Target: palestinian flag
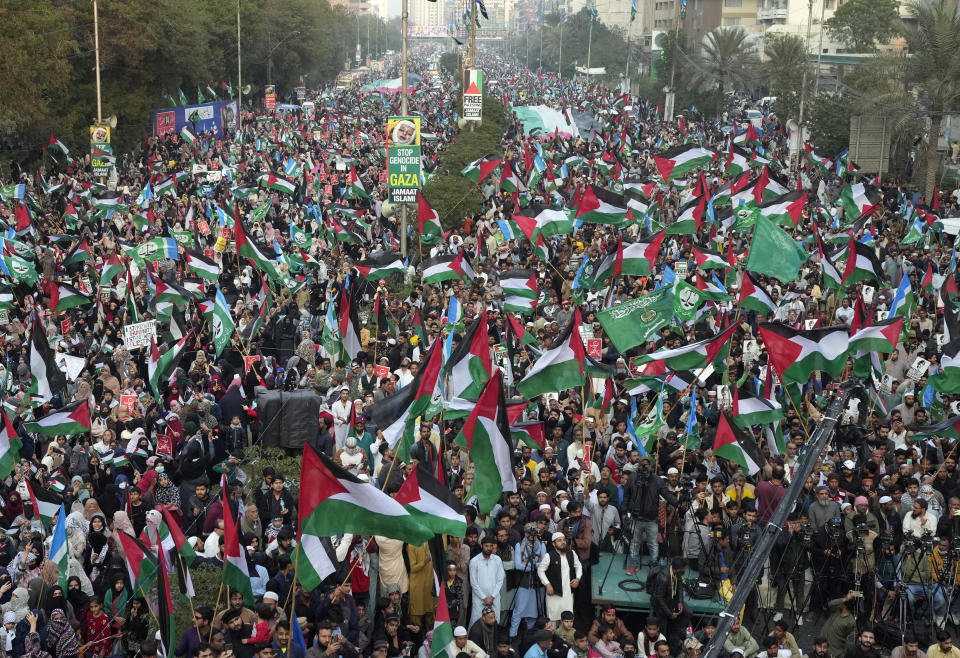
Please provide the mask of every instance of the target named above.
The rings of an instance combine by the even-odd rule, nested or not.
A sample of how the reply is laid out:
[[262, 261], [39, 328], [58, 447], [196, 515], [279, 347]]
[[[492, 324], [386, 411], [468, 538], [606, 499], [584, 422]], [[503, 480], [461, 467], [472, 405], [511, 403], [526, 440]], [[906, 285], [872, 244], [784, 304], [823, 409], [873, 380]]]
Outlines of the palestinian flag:
[[198, 138], [196, 134], [188, 126], [184, 125], [181, 130], [179, 134], [181, 138], [184, 142], [192, 147], [196, 145]]
[[535, 270], [510, 270], [500, 275], [500, 284], [504, 297], [504, 311], [527, 313], [535, 309], [538, 295], [537, 279]]
[[158, 595], [157, 599], [158, 607], [158, 622], [161, 647], [164, 656], [168, 656], [173, 652], [176, 642], [176, 637], [173, 616], [173, 606], [168, 578], [167, 561], [163, 550], [157, 550]]
[[236, 326], [229, 307], [219, 287], [218, 286], [214, 300], [206, 300], [199, 303], [198, 308], [203, 314], [210, 327], [215, 349], [215, 353], [218, 359], [224, 348], [230, 343], [236, 330]]
[[817, 155], [810, 144], [805, 142], [804, 146], [809, 160], [824, 173], [827, 173], [833, 169], [834, 163], [829, 159]]
[[443, 367], [443, 372], [449, 375], [448, 386], [448, 399], [459, 398], [476, 400], [489, 380], [492, 372], [486, 310], [484, 310], [470, 325], [449, 357]]
[[154, 188], [154, 195], [158, 200], [163, 194], [168, 193], [176, 197], [176, 180], [174, 176], [172, 176], [162, 181], [158, 182]]
[[[467, 496], [477, 496], [477, 509], [482, 514], [488, 514], [498, 502], [504, 492], [516, 491], [516, 482], [512, 467], [512, 443], [502, 385], [502, 374], [498, 369], [487, 385], [455, 440], [457, 444], [466, 448], [475, 467], [474, 483]], [[580, 342], [579, 333], [575, 339]]]
[[743, 428], [755, 425], [761, 425], [776, 422], [785, 418], [784, 412], [781, 406], [776, 400], [753, 394], [749, 389], [752, 384], [748, 384], [744, 388], [735, 390], [731, 414], [734, 422], [737, 426]]
[[706, 205], [706, 196], [701, 196], [690, 201], [679, 209], [675, 221], [666, 227], [666, 233], [673, 235], [680, 234], [693, 235], [700, 229], [703, 219], [704, 212]]
[[185, 260], [187, 268], [196, 275], [207, 280], [214, 281], [218, 280], [221, 269], [219, 264], [189, 250], [185, 250]]
[[417, 197], [417, 208], [418, 228], [420, 235], [421, 244], [432, 245], [441, 243], [443, 231], [439, 216], [436, 210], [431, 206], [422, 192], [418, 190]]
[[400, 440], [404, 437], [405, 451], [412, 445], [414, 434], [414, 421], [426, 412], [433, 400], [440, 374], [443, 359], [442, 350], [442, 341], [437, 340], [430, 348], [423, 367], [419, 369], [412, 382], [394, 394], [374, 403], [369, 410], [370, 417], [376, 422], [389, 446], [397, 453]]
[[424, 282], [434, 284], [449, 280], [461, 280], [465, 278], [472, 279], [475, 273], [465, 259], [461, 250], [456, 256], [445, 254], [424, 260], [422, 264], [422, 274]]
[[579, 329], [581, 322], [579, 307], [562, 332], [553, 343], [552, 347], [546, 351], [537, 359], [524, 377], [517, 385], [517, 391], [527, 399], [531, 400], [544, 393], [560, 391], [583, 385], [585, 351]]
[[771, 363], [783, 382], [805, 383], [814, 372], [822, 371], [837, 379], [842, 374], [848, 353], [849, 337], [845, 327], [829, 327], [804, 331], [779, 323], [762, 323], [758, 329]]
[[312, 486], [301, 489], [299, 503], [299, 523], [302, 533], [325, 537], [348, 533], [359, 535], [380, 535], [418, 546], [431, 539], [435, 533], [424, 527], [397, 501], [371, 484], [363, 482], [337, 465], [325, 455], [319, 454], [309, 444], [304, 447], [300, 482], [309, 482]]
[[845, 186], [841, 191], [840, 201], [845, 213], [846, 222], [852, 222], [869, 215], [879, 206], [882, 199], [881, 195], [873, 185], [861, 183], [857, 183]]
[[574, 221], [567, 212], [546, 207], [541, 204], [531, 203], [527, 208], [515, 210], [512, 214], [514, 220], [519, 224], [526, 219], [532, 223], [535, 229], [529, 232], [522, 226], [520, 227], [533, 244], [536, 235], [546, 237], [569, 234], [573, 231]]
[[852, 334], [849, 339], [849, 352], [865, 352], [890, 353], [895, 350], [899, 340], [904, 321], [904, 317], [895, 317], [863, 328]]
[[162, 514], [163, 520], [159, 528], [158, 542], [166, 554], [166, 561], [177, 572], [182, 594], [192, 598], [195, 594], [189, 569], [195, 561], [197, 556], [194, 548], [190, 546], [180, 524], [166, 507], [162, 505], [158, 505], [154, 508]]
[[542, 451], [546, 445], [544, 430], [542, 421], [530, 421], [521, 423], [512, 423], [510, 426], [511, 436], [514, 441], [518, 445], [522, 443], [529, 446], [533, 450]]
[[692, 247], [693, 254], [699, 269], [704, 270], [715, 269], [728, 270], [730, 266], [722, 254], [698, 246], [695, 243]]
[[66, 266], [92, 260], [93, 258], [92, 250], [86, 238], [84, 237], [74, 246], [64, 260], [63, 265]]
[[363, 277], [369, 281], [376, 281], [384, 279], [388, 277], [395, 272], [405, 272], [406, 268], [403, 259], [398, 252], [386, 252], [376, 255], [370, 255], [364, 260], [354, 265], [354, 266]]
[[725, 167], [723, 175], [725, 178], [742, 174], [750, 168], [750, 154], [736, 147], [731, 140], [725, 163]]
[[266, 187], [271, 190], [290, 195], [295, 194], [296, 186], [293, 182], [278, 176], [272, 172], [260, 177], [259, 183], [261, 187]]
[[369, 199], [370, 196], [362, 182], [357, 175], [353, 164], [351, 164], [349, 173], [347, 179], [347, 185], [343, 197], [347, 199]]
[[[51, 133], [48, 143], [42, 148], [43, 152], [49, 155], [55, 160], [59, 156], [69, 156], [69, 148], [55, 137], [54, 133]], [[63, 588], [66, 592], [66, 587], [64, 584]]]
[[336, 572], [336, 567], [321, 537], [313, 534], [305, 533], [300, 535], [297, 549], [298, 553], [299, 567], [297, 578], [300, 583], [306, 590], [310, 591], [317, 588], [327, 577]]
[[713, 449], [714, 455], [728, 460], [738, 464], [744, 473], [751, 476], [759, 472], [765, 462], [756, 444], [750, 436], [736, 425], [729, 413], [723, 412], [718, 424]]
[[522, 184], [516, 175], [509, 161], [504, 161], [501, 174], [500, 183], [500, 189], [504, 191], [509, 195], [519, 191], [522, 186]]
[[686, 176], [691, 171], [712, 161], [716, 155], [714, 151], [692, 144], [686, 144], [666, 151], [654, 157], [655, 164], [664, 182], [668, 182], [672, 179]]
[[445, 587], [441, 584], [438, 588], [438, 599], [434, 621], [433, 632], [431, 643], [431, 653], [430, 658], [457, 658], [454, 656], [450, 656], [447, 647], [454, 641], [453, 628], [449, 615], [449, 609], [445, 592]]
[[494, 155], [490, 154], [482, 157], [468, 164], [465, 168], [460, 171], [461, 175], [466, 176], [476, 184], [478, 184], [485, 179], [501, 164], [502, 160]]
[[3, 409], [0, 407], [0, 478], [5, 478], [11, 473], [18, 462], [19, 458], [19, 454], [22, 447], [22, 442], [19, 436], [13, 428], [9, 418]]
[[770, 297], [764, 289], [753, 277], [751, 273], [745, 271], [741, 283], [741, 288], [739, 301], [740, 307], [758, 312], [763, 317], [772, 313], [776, 313], [778, 306]]
[[147, 366], [149, 383], [156, 397], [160, 398], [160, 383], [164, 378], [175, 366], [183, 355], [190, 334], [189, 332], [161, 356], [159, 352], [155, 340], [151, 339], [151, 353]]
[[928, 377], [928, 384], [941, 393], [960, 393], [960, 336], [951, 336], [951, 341], [944, 345], [940, 361], [940, 368], [939, 372]]
[[116, 531], [115, 536], [119, 538], [119, 553], [125, 558], [129, 580], [133, 587], [133, 595], [146, 597], [159, 571], [157, 560], [149, 549], [138, 539], [122, 531]]
[[89, 403], [85, 400], [72, 403], [50, 413], [43, 417], [31, 422], [24, 423], [24, 427], [29, 431], [48, 436], [71, 436], [89, 431], [91, 427]]
[[953, 416], [947, 418], [940, 422], [932, 425], [919, 427], [910, 437], [915, 441], [922, 438], [935, 437], [954, 439], [960, 438], [960, 416]]
[[532, 332], [526, 332], [523, 325], [516, 320], [512, 315], [506, 314], [510, 326], [509, 327], [519, 340], [522, 345], [526, 345], [538, 350], [539, 345]]
[[808, 191], [804, 190], [794, 190], [772, 200], [763, 202], [758, 207], [758, 213], [777, 223], [792, 228], [796, 227], [807, 202]]
[[124, 266], [115, 253], [112, 253], [102, 267], [99, 285], [102, 287], [109, 287], [115, 277], [124, 271]]
[[82, 293], [74, 286], [64, 283], [57, 283], [50, 281], [45, 286], [45, 292], [49, 295], [50, 299], [49, 307], [54, 311], [63, 311], [83, 306], [92, 302], [92, 300], [89, 296]]
[[[245, 548], [241, 544], [237, 522], [232, 513], [225, 513], [223, 516], [224, 526], [223, 543], [224, 559], [222, 575], [222, 583], [228, 586], [234, 591], [242, 593], [245, 605], [252, 606], [255, 602], [251, 584]], [[232, 509], [229, 505], [226, 474], [222, 474], [221, 479], [222, 507], [227, 512]], [[306, 487], [301, 490], [301, 502], [305, 491], [310, 491], [313, 487]], [[312, 482], [314, 481], [301, 478], [301, 482]]]
[[842, 281], [845, 286], [860, 281], [869, 280], [874, 282], [882, 287], [884, 280], [882, 269], [873, 248], [856, 240], [851, 236], [846, 255], [846, 262]]
[[715, 359], [722, 349], [726, 346], [739, 325], [733, 324], [718, 335], [677, 348], [662, 350], [639, 356], [632, 360], [631, 365], [639, 366], [655, 362], [664, 362], [667, 368], [676, 371], [702, 368]]
[[623, 226], [626, 221], [626, 214], [628, 210], [626, 200], [623, 196], [600, 188], [594, 185], [587, 185], [581, 197], [574, 218], [585, 223], [604, 224], [615, 226]]
[[828, 289], [839, 290], [843, 283], [843, 275], [837, 268], [835, 264], [828, 254], [823, 253], [820, 259], [820, 262], [824, 287]]
[[234, 227], [236, 248], [238, 257], [250, 259], [255, 267], [260, 270], [267, 273], [270, 278], [274, 279], [278, 277], [278, 273], [273, 260], [265, 255], [264, 250], [255, 243], [249, 236], [249, 232], [244, 223], [243, 219], [237, 216]]
[[349, 289], [345, 288], [341, 291], [339, 311], [339, 330], [343, 349], [348, 359], [353, 360], [362, 349], [362, 344], [360, 338], [361, 325], [358, 315], [358, 301], [355, 296], [357, 285], [352, 285]]
[[[65, 376], [56, 365], [40, 320], [36, 317], [32, 327], [30, 341], [31, 345], [29, 363], [30, 369], [33, 379], [33, 394], [41, 403], [51, 400], [55, 394], [65, 391], [67, 386]], [[89, 413], [87, 423], [89, 430]]]
[[664, 231], [660, 231], [648, 242], [627, 243], [622, 245], [622, 253], [621, 274], [636, 276], [650, 276], [654, 269], [657, 258], [660, 252], [665, 233]]
[[412, 470], [394, 497], [418, 524], [439, 535], [464, 537], [466, 532], [466, 522], [462, 504], [452, 493], [449, 488], [442, 484], [422, 465]]

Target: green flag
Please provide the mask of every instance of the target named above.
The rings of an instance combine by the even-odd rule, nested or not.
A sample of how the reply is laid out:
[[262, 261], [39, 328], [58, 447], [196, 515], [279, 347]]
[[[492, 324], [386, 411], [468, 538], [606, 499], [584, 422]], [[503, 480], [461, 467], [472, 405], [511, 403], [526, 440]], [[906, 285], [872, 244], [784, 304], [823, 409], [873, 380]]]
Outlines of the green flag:
[[671, 322], [674, 310], [673, 292], [668, 286], [621, 304], [605, 309], [597, 314], [597, 319], [619, 352], [624, 352], [648, 341], [663, 327]]
[[768, 275], [776, 278], [783, 283], [797, 279], [800, 268], [809, 256], [786, 231], [762, 215], [758, 215], [745, 266], [746, 270]]
[[685, 323], [693, 322], [696, 318], [696, 312], [702, 304], [702, 300], [700, 292], [696, 287], [682, 280], [678, 280], [673, 289], [674, 294], [673, 303], [673, 313]]

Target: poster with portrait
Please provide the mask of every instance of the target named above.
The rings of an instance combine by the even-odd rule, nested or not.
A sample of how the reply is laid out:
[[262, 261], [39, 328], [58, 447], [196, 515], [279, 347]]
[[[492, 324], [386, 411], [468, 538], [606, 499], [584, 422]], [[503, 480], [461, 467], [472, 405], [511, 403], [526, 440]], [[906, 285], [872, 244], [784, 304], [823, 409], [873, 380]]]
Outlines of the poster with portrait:
[[415, 204], [420, 186], [421, 152], [420, 142], [421, 118], [413, 116], [392, 116], [387, 119], [386, 135], [387, 139], [387, 177], [390, 202], [397, 204]]

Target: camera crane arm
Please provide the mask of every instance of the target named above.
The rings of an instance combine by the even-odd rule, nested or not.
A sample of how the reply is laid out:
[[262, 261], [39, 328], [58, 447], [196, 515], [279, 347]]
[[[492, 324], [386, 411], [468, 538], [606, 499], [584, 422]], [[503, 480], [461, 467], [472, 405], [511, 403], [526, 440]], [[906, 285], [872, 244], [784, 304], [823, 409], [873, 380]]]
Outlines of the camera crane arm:
[[[803, 492], [803, 487], [817, 460], [833, 435], [838, 419], [846, 408], [849, 399], [853, 394], [861, 399], [860, 410], [861, 414], [860, 423], [864, 420], [868, 404], [866, 392], [852, 380], [845, 383], [830, 401], [821, 422], [815, 429], [810, 438], [809, 447], [796, 469], [790, 486], [768, 522], [761, 531], [753, 548], [750, 558], [740, 574], [740, 581], [750, 583], [756, 580], [782, 529], [790, 512]], [[703, 658], [718, 658], [734, 622], [753, 589], [749, 587], [737, 588], [721, 614], [714, 634], [704, 651]]]

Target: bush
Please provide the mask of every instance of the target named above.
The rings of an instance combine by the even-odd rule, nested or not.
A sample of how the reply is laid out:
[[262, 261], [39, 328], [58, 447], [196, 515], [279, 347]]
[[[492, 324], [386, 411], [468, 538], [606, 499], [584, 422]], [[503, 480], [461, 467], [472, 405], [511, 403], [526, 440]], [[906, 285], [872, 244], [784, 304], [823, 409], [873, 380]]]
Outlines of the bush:
[[[196, 565], [189, 569], [195, 592], [192, 605], [182, 599], [176, 581], [176, 577], [171, 577], [171, 595], [173, 602], [175, 627], [178, 637], [188, 628], [194, 625], [193, 610], [197, 607], [208, 605], [212, 608], [216, 603], [222, 577], [222, 569], [218, 569], [208, 565]], [[219, 610], [224, 609], [229, 603], [225, 588], [220, 600]], [[155, 632], [155, 621], [151, 626], [151, 633]]]
[[448, 52], [441, 55], [439, 62], [441, 68], [445, 70], [458, 80], [460, 77], [460, 64], [461, 60], [459, 52]]
[[438, 213], [445, 229], [460, 228], [465, 217], [478, 213], [483, 209], [484, 200], [478, 187], [469, 179], [461, 175], [460, 171], [469, 163], [487, 154], [501, 155], [501, 138], [510, 124], [504, 108], [498, 100], [488, 95], [483, 96], [483, 119], [471, 132], [469, 126], [461, 129], [448, 148], [441, 153], [436, 170], [425, 186], [424, 193]]
[[290, 492], [294, 496], [298, 495], [301, 463], [301, 454], [289, 454], [281, 448], [263, 448], [258, 445], [246, 449], [246, 461], [240, 466], [248, 477], [247, 492], [251, 491], [250, 487], [258, 486], [262, 480], [262, 474], [265, 467], [270, 466], [274, 468], [277, 474], [283, 477]]

